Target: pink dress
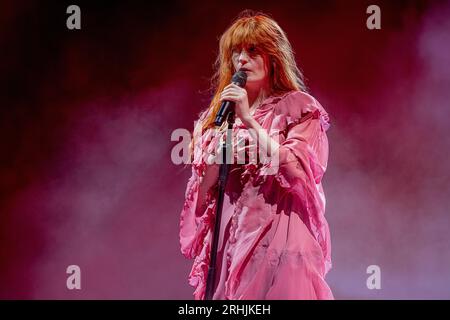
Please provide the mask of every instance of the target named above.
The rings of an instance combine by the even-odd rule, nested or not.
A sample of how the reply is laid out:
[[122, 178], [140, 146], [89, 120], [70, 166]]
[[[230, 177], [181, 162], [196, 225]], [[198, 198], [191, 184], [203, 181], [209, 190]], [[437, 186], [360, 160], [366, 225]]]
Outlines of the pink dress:
[[[327, 166], [328, 154], [328, 141], [326, 132], [330, 126], [328, 114], [313, 96], [299, 91], [292, 91], [281, 96], [268, 98], [257, 108], [253, 118], [280, 144], [278, 164], [264, 163], [232, 164], [228, 178], [224, 199], [216, 268], [216, 285], [213, 299], [227, 300], [250, 299], [266, 300], [283, 299], [333, 299], [332, 293], [324, 278], [331, 267], [330, 240], [329, 228], [324, 216], [326, 202], [321, 182]], [[216, 130], [208, 129], [194, 137], [194, 158], [192, 162], [192, 175], [187, 184], [185, 200], [180, 219], [180, 242], [183, 255], [194, 260], [188, 283], [195, 288], [194, 299], [204, 299], [215, 211], [217, 189], [212, 188], [207, 197], [207, 209], [200, 215], [196, 216], [195, 211], [200, 177], [205, 169], [206, 150], [212, 151], [220, 141]], [[246, 128], [239, 120], [233, 126], [233, 134], [247, 135], [251, 138]]]

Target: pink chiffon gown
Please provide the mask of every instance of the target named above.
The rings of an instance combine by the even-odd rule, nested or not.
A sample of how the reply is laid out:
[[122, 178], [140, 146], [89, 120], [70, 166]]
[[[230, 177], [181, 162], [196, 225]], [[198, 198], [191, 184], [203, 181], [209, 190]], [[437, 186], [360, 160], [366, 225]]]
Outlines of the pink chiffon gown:
[[[330, 126], [328, 114], [315, 98], [301, 91], [292, 91], [280, 96], [266, 98], [252, 116], [280, 145], [278, 163], [260, 163], [232, 164], [225, 192], [217, 257], [215, 289], [213, 299], [226, 300], [333, 299], [333, 294], [324, 279], [331, 266], [331, 252], [329, 228], [324, 216], [326, 201], [321, 181], [327, 167], [328, 153], [328, 141], [326, 132]], [[207, 207], [201, 214], [195, 213], [200, 178], [206, 167], [206, 157], [220, 142], [216, 130], [209, 129], [202, 131], [197, 129], [194, 139], [194, 155], [192, 163], [192, 175], [188, 181], [180, 221], [180, 242], [182, 255], [194, 260], [188, 283], [195, 288], [194, 295], [195, 300], [204, 300], [216, 206], [217, 188], [212, 188], [207, 197]], [[246, 127], [237, 119], [232, 133], [252, 139]], [[199, 118], [206, 117], [206, 110]]]

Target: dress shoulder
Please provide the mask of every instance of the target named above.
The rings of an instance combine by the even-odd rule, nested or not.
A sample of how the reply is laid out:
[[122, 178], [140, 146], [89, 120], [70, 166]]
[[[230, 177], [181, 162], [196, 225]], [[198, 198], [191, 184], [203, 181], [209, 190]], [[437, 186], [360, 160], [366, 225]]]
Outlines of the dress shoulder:
[[300, 91], [291, 91], [278, 101], [275, 108], [274, 107], [275, 118], [278, 118], [276, 122], [282, 123], [286, 126], [291, 126], [311, 118], [319, 118], [322, 126], [326, 131], [330, 126], [330, 121], [328, 113], [318, 101], [318, 100], [308, 93]]

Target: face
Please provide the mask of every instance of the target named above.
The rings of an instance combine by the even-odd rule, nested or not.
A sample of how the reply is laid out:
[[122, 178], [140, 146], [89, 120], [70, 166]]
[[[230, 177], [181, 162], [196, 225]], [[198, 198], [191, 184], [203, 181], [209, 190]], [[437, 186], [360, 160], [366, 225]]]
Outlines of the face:
[[246, 87], [258, 87], [263, 86], [267, 84], [269, 75], [267, 65], [267, 57], [257, 51], [257, 50], [254, 46], [250, 46], [250, 47], [246, 49], [234, 50], [232, 53], [232, 59], [233, 65], [235, 70], [242, 70], [246, 72], [247, 76], [247, 82]]

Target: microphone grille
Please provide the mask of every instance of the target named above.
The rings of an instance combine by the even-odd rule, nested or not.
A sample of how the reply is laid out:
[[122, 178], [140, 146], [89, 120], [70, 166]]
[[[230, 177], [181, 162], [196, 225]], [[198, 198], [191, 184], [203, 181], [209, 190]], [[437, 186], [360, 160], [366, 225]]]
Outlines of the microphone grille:
[[233, 76], [231, 81], [241, 87], [244, 87], [246, 83], [247, 79], [247, 74], [243, 71], [237, 71]]

